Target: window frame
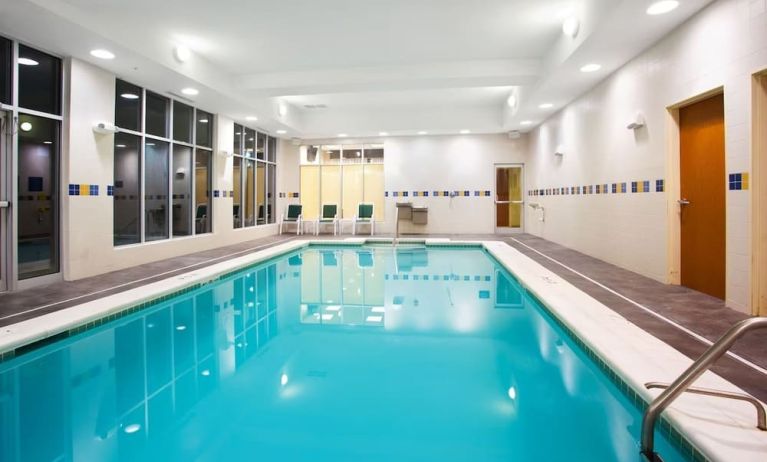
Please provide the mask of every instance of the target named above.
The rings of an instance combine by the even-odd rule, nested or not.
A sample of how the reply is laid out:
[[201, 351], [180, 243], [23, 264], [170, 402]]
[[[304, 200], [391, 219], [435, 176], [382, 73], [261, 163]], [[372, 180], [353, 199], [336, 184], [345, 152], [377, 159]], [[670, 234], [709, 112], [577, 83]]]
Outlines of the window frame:
[[[233, 157], [239, 158], [241, 171], [240, 178], [240, 227], [234, 226], [234, 210], [232, 210], [233, 230], [247, 229], [276, 223], [276, 201], [274, 200], [276, 196], [277, 156], [279, 149], [275, 148], [274, 161], [268, 161], [268, 146], [270, 138], [274, 138], [276, 148], [279, 138], [273, 136], [263, 130], [235, 122], [233, 126]], [[254, 205], [254, 217], [253, 224], [246, 225], [244, 218], [246, 187], [246, 181], [243, 173], [248, 161], [253, 161], [255, 180], [252, 200]], [[263, 222], [259, 222], [258, 205], [258, 194], [259, 188], [263, 188], [264, 196], [264, 213]], [[252, 155], [248, 155], [247, 139], [246, 138], [248, 131], [254, 133], [255, 137]], [[263, 158], [258, 158], [258, 141], [261, 136], [265, 140]], [[263, 185], [258, 182], [258, 171], [259, 167], [264, 168], [264, 176]], [[233, 189], [236, 180], [232, 172]], [[271, 174], [274, 176], [274, 181], [270, 183]], [[268, 208], [272, 205], [271, 212]]]
[[[148, 89], [131, 83], [127, 80], [116, 77], [115, 82], [121, 81], [140, 88], [141, 92], [140, 124], [141, 130], [137, 131], [118, 127], [120, 131], [140, 138], [140, 195], [140, 241], [135, 243], [112, 246], [116, 248], [123, 248], [190, 238], [215, 233], [212, 219], [213, 213], [213, 201], [214, 195], [212, 189], [215, 168], [214, 151], [216, 132], [215, 128], [218, 121], [216, 114]], [[173, 154], [175, 146], [183, 146], [191, 149], [191, 164], [193, 170], [196, 163], [198, 151], [206, 151], [210, 157], [209, 177], [207, 183], [209, 184], [207, 210], [208, 222], [207, 231], [198, 233], [195, 221], [196, 217], [196, 183], [194, 175], [190, 172], [189, 176], [191, 196], [188, 200], [190, 209], [190, 233], [186, 235], [174, 236], [173, 223]], [[165, 200], [168, 238], [148, 240], [146, 234], [146, 142], [153, 140], [168, 144], [168, 194]], [[168, 100], [166, 127], [168, 137], [162, 137], [146, 133], [147, 93], [152, 93], [160, 96]], [[175, 104], [180, 104], [192, 108], [192, 126], [191, 143], [174, 140], [174, 120]], [[211, 146], [197, 145], [197, 119], [198, 111], [203, 112], [211, 117]]]

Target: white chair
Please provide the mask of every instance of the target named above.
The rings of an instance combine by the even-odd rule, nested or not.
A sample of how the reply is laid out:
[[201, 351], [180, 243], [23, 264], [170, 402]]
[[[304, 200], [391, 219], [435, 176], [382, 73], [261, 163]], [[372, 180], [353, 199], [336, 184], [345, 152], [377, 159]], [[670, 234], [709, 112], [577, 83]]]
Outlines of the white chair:
[[279, 227], [279, 233], [282, 234], [283, 232], [283, 225], [292, 224], [296, 224], [296, 235], [300, 235], [303, 231], [302, 210], [302, 205], [298, 204], [290, 204], [287, 208], [287, 213], [282, 215]]
[[358, 211], [354, 218], [353, 223], [353, 235], [356, 235], [356, 229], [358, 224], [369, 224], [371, 232], [370, 231], [371, 236], [374, 235], [375, 228], [374, 211], [374, 204], [370, 203], [359, 203], [358, 206]]

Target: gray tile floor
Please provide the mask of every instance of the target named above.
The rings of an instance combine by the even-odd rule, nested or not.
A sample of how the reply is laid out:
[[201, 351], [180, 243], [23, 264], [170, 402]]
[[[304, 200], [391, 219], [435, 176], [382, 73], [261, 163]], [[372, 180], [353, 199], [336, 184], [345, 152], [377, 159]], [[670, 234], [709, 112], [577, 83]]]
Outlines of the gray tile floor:
[[[469, 240], [503, 240], [655, 336], [692, 358], [699, 356], [707, 347], [702, 342], [638, 308], [633, 304], [535, 252], [531, 248], [559, 261], [578, 272], [713, 341], [729, 327], [746, 316], [726, 307], [722, 301], [683, 287], [666, 285], [537, 237], [522, 234], [511, 237], [492, 235], [432, 235], [428, 237], [447, 237]], [[149, 283], [197, 268], [216, 263], [230, 257], [267, 247], [296, 237], [284, 235], [259, 239], [217, 249], [187, 255], [75, 281], [57, 283], [32, 290], [0, 294], [0, 326], [8, 325]], [[767, 376], [730, 358], [724, 358], [715, 365], [714, 370], [762, 400], [767, 401]], [[765, 334], [757, 332], [742, 339], [733, 350], [738, 354], [763, 368], [767, 368], [767, 343]]]

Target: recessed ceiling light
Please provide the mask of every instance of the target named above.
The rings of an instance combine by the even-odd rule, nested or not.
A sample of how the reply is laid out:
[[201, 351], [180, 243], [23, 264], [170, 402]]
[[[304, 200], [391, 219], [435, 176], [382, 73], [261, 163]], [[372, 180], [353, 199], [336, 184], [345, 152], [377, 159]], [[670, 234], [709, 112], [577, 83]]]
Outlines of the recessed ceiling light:
[[181, 90], [181, 91], [184, 95], [193, 96], [198, 95], [200, 91], [194, 88], [188, 87]]
[[568, 36], [572, 38], [576, 37], [579, 31], [580, 22], [578, 18], [574, 17], [568, 17], [563, 21], [562, 28], [563, 33]]
[[428, 133], [425, 131], [420, 131], [416, 134], [421, 135], [425, 135]]
[[22, 122], [19, 127], [23, 131], [28, 132], [32, 130], [33, 126], [30, 122]]
[[32, 66], [36, 66], [39, 64], [38, 61], [34, 60], [30, 58], [22, 57], [18, 58], [18, 63], [21, 65]]
[[251, 121], [257, 121], [258, 119], [258, 117], [254, 116], [248, 116], [247, 115], [246, 120]]
[[652, 4], [647, 8], [646, 13], [649, 15], [659, 15], [667, 13], [675, 9], [679, 6], [679, 1], [675, 0], [661, 0], [663, 1], [658, 1]]
[[515, 94], [513, 93], [508, 97], [507, 101], [507, 105], [511, 108], [514, 108], [517, 104], [517, 99]]
[[470, 134], [471, 132], [471, 131], [467, 129], [462, 129], [464, 130], [460, 130], [460, 134]]
[[389, 134], [388, 132], [382, 131], [384, 132], [379, 132], [379, 136], [388, 136]]
[[544, 103], [539, 105], [539, 108], [544, 109], [548, 109], [553, 107], [553, 104], [551, 103]]
[[520, 125], [527, 126], [532, 124], [532, 121], [528, 120], [525, 120], [520, 122]]
[[287, 105], [283, 102], [280, 102], [278, 108], [278, 113], [280, 117], [284, 117], [287, 113], [288, 107], [287, 109]]
[[120, 95], [120, 96], [125, 99], [134, 100], [139, 98], [139, 96], [135, 94], [131, 93], [124, 93]]
[[279, 134], [286, 134], [287, 132], [288, 131], [284, 130], [280, 129], [282, 130], [277, 130], [276, 133]]
[[95, 49], [91, 51], [90, 50], [90, 54], [95, 57], [101, 59], [110, 60], [115, 58], [115, 55], [111, 52], [107, 50], [103, 49]]
[[595, 72], [601, 69], [601, 65], [592, 63], [593, 64], [587, 64], [581, 67], [580, 70], [581, 72], [588, 73]]
[[191, 56], [191, 51], [186, 46], [180, 45], [175, 47], [174, 52], [174, 56], [179, 62], [183, 63], [189, 60]]
[[344, 138], [348, 136], [346, 133], [341, 133], [337, 135], [339, 138]]

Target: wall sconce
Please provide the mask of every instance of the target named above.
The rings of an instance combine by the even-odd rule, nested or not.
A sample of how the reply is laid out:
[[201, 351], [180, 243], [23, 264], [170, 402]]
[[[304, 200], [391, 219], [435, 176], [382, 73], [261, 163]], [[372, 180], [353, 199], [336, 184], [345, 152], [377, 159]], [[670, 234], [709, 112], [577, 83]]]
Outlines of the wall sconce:
[[629, 122], [627, 125], [627, 129], [632, 130], [636, 130], [641, 128], [645, 126], [645, 121], [644, 116], [640, 113], [638, 113], [634, 115], [634, 116]]
[[93, 125], [93, 131], [98, 134], [114, 134], [119, 131], [117, 127], [113, 124], [109, 122], [99, 122]]

